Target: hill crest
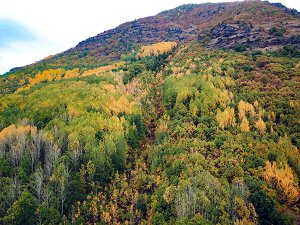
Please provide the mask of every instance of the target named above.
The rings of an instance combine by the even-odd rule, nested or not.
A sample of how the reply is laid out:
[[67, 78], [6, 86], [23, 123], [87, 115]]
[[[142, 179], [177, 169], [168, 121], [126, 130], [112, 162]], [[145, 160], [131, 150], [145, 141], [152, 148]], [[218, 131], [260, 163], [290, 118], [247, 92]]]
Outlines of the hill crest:
[[[273, 3], [258, 1], [245, 1], [243, 2], [211, 3], [182, 5], [173, 9], [164, 11], [154, 16], [147, 17], [124, 23], [113, 29], [105, 31], [95, 36], [80, 42], [75, 47], [53, 56], [42, 60], [32, 65], [42, 65], [39, 67], [56, 68], [65, 66], [72, 67], [80, 65], [83, 67], [88, 67], [94, 64], [98, 66], [115, 60], [119, 60], [123, 54], [127, 54], [138, 46], [152, 44], [165, 41], [184, 43], [195, 41], [201, 42], [206, 48], [220, 48], [231, 49], [242, 48], [244, 50], [261, 50], [265, 51], [276, 50], [285, 45], [290, 45], [300, 48], [300, 15], [298, 11], [287, 8], [279, 3]], [[16, 72], [15, 68], [10, 72]]]

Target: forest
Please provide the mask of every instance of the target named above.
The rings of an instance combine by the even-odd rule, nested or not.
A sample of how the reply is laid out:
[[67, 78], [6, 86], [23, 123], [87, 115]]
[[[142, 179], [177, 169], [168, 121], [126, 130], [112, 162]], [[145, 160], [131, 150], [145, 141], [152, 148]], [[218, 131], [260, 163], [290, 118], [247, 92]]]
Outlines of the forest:
[[0, 224], [212, 224], [295, 224], [299, 222], [300, 136], [300, 103], [299, 99], [300, 51], [288, 45], [274, 52], [248, 51], [244, 52], [218, 49], [206, 49], [201, 42], [193, 42], [187, 45], [179, 45], [175, 42], [161, 42], [156, 44], [137, 47], [118, 61], [96, 67], [55, 68], [42, 70], [38, 67], [20, 71], [1, 77], [0, 116]]

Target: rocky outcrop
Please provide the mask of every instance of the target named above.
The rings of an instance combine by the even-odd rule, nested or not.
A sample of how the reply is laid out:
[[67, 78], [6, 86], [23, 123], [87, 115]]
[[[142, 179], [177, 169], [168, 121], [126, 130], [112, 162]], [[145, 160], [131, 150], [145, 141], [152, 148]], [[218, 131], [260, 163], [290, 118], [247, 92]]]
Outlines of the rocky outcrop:
[[[184, 5], [174, 9], [163, 12], [155, 16], [140, 19], [130, 22], [125, 23], [114, 29], [106, 31], [94, 37], [89, 38], [81, 42], [75, 47], [53, 57], [52, 61], [58, 60], [63, 57], [67, 57], [71, 56], [79, 61], [82, 56], [82, 64], [86, 64], [83, 55], [100, 63], [118, 59], [124, 54], [129, 53], [134, 45], [145, 45], [163, 41], [174, 41], [178, 43], [184, 43], [192, 41], [200, 41], [209, 48], [218, 48], [233, 49], [238, 46], [242, 46], [247, 49], [273, 49], [288, 44], [299, 46], [300, 21], [298, 13], [288, 9], [280, 4], [273, 4], [266, 2], [253, 1], [249, 2], [242, 2], [220, 3], [215, 4], [209, 3], [199, 5], [195, 4]], [[270, 33], [271, 28], [274, 32]]]

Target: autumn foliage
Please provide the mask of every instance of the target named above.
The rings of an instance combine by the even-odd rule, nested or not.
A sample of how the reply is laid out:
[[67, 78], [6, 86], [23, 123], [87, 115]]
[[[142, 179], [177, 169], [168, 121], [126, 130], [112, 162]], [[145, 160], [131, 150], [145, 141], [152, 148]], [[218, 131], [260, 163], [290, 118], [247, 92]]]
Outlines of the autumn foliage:
[[266, 167], [264, 173], [264, 179], [273, 187], [277, 189], [280, 199], [289, 205], [292, 205], [298, 202], [300, 195], [300, 191], [296, 180], [295, 180], [293, 172], [291, 168], [286, 163], [279, 165], [275, 162], [272, 163], [268, 161], [266, 163]]
[[227, 108], [222, 112], [223, 111], [218, 111], [216, 115], [216, 120], [219, 124], [219, 125], [223, 130], [225, 127], [234, 126], [236, 125], [235, 119], [235, 116], [234, 109], [232, 108]]
[[146, 46], [142, 46], [139, 52], [136, 57], [139, 58], [145, 57], [148, 56], [157, 56], [166, 53], [171, 52], [177, 45], [177, 43], [175, 42], [161, 42]]
[[299, 142], [299, 120], [297, 78], [283, 80], [274, 79], [269, 63], [276, 63], [285, 69], [298, 68], [298, 57], [279, 56], [274, 53], [240, 53], [215, 49], [210, 50], [197, 43], [187, 43], [183, 46], [169, 41], [146, 46], [136, 46], [119, 61], [103, 64], [91, 63], [89, 56], [81, 55], [89, 64], [88, 68], [82, 65], [48, 68], [52, 66], [30, 71], [25, 70], [2, 80], [1, 85], [6, 88], [0, 96], [0, 224], [20, 224], [27, 211], [26, 223], [35, 224], [255, 224], [293, 224], [299, 212], [299, 181], [300, 177]]

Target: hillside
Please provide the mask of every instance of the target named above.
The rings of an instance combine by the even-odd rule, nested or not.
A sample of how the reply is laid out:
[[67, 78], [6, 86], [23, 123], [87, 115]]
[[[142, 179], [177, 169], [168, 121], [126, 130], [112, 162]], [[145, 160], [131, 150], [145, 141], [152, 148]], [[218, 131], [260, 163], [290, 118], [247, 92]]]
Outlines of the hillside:
[[256, 1], [228, 3], [184, 5], [174, 9], [162, 12], [155, 16], [129, 22], [81, 42], [76, 47], [28, 66], [14, 69], [0, 78], [0, 224], [205, 224], [299, 224], [300, 218], [300, 78], [300, 17], [297, 11], [288, 9], [282, 5]]
[[[155, 43], [163, 41], [175, 41], [178, 43], [186, 43], [195, 40], [201, 41], [205, 47], [216, 48], [251, 50], [275, 50], [285, 45], [289, 45], [299, 48], [300, 44], [299, 34], [300, 32], [300, 13], [295, 10], [291, 10], [280, 4], [273, 4], [266, 2], [255, 1], [251, 2], [220, 3], [216, 4], [209, 3], [197, 5], [191, 4], [181, 6], [175, 9], [163, 12], [155, 16], [140, 19], [130, 22], [125, 23], [114, 29], [106, 31], [94, 37], [89, 38], [81, 42], [75, 47], [57, 55], [50, 56], [43, 60], [27, 67], [26, 75], [44, 69], [63, 67], [68, 69], [77, 67], [84, 68], [94, 68], [120, 59], [122, 55], [130, 52], [138, 46]], [[20, 67], [12, 70], [9, 74], [18, 73]]]

